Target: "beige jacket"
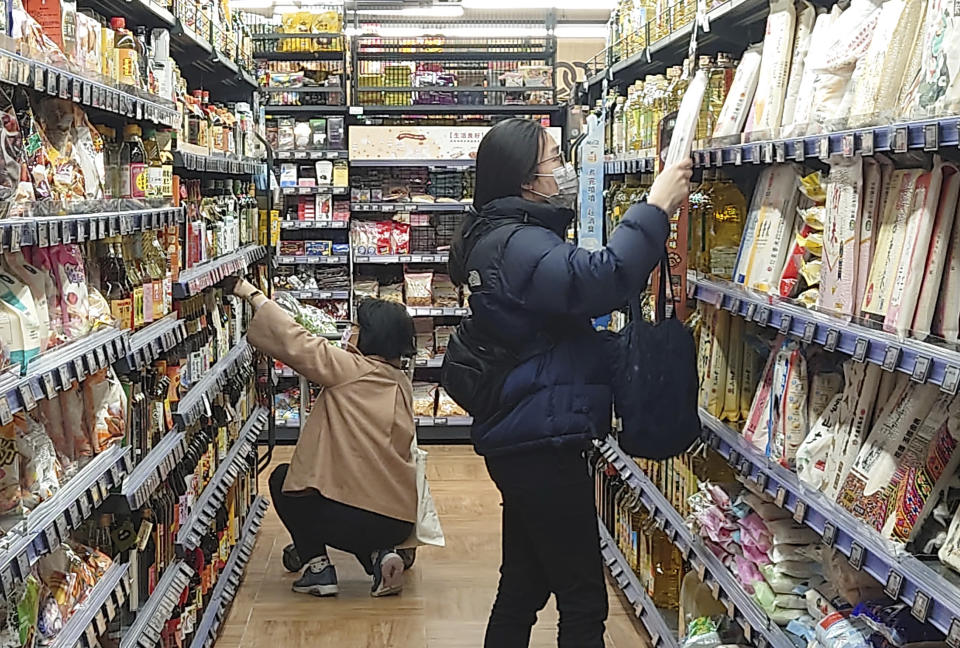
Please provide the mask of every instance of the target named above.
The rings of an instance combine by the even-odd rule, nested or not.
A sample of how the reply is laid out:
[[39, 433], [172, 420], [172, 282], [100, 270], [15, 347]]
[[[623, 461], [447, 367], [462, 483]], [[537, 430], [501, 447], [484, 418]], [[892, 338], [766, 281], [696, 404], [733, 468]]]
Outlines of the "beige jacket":
[[246, 340], [256, 348], [289, 366], [311, 381], [323, 387], [306, 421], [302, 422], [299, 437], [283, 488], [286, 494], [315, 489], [329, 499], [399, 520], [415, 522], [417, 517], [416, 469], [410, 448], [415, 432], [411, 382], [401, 370], [380, 359], [340, 349], [309, 333], [275, 303], [267, 300], [258, 310], [249, 327]]

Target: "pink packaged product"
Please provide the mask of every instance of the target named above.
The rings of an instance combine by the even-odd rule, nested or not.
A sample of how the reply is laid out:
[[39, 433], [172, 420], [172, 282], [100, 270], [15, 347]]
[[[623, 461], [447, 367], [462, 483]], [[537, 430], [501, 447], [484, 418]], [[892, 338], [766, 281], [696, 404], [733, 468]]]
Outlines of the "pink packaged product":
[[50, 255], [55, 267], [60, 294], [62, 319], [66, 338], [71, 339], [81, 337], [90, 331], [87, 285], [83, 257], [79, 247], [76, 243], [51, 247]]
[[921, 285], [925, 272], [925, 267], [944, 175], [943, 170], [944, 166], [939, 156], [934, 156], [934, 165], [932, 170], [924, 174], [917, 180], [913, 203], [905, 229], [901, 252], [894, 278], [889, 306], [884, 321], [884, 329], [903, 338], [912, 324]]
[[960, 173], [955, 165], [945, 164], [943, 168], [943, 178], [937, 210], [928, 248], [919, 296], [917, 300], [912, 326], [914, 338], [924, 339], [929, 335], [934, 317], [948, 255], [948, 248], [954, 226], [960, 192]]
[[[767, 446], [768, 434], [768, 429], [771, 424], [770, 407], [771, 391], [773, 382], [774, 365], [777, 353], [770, 353], [765, 366], [750, 409], [750, 413], [742, 433], [749, 443], [761, 450], [765, 450]], [[786, 336], [781, 335], [774, 340], [773, 349], [780, 348]]]

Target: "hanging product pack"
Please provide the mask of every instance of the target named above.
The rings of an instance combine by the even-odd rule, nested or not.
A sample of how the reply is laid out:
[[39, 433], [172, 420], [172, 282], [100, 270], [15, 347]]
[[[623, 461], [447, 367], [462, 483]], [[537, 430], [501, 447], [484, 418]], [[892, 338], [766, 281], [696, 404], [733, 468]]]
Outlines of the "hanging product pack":
[[670, 284], [670, 303], [675, 304], [672, 285], [668, 280], [669, 269], [666, 250], [660, 264], [655, 319], [654, 324], [643, 320], [638, 297], [631, 302], [631, 323], [621, 332], [614, 382], [614, 403], [616, 412], [623, 422], [619, 441], [621, 448], [632, 456], [659, 460], [677, 455], [685, 451], [700, 434], [701, 428], [697, 407], [698, 381], [696, 361], [696, 347], [692, 334], [675, 315], [675, 309], [666, 317], [667, 285]]

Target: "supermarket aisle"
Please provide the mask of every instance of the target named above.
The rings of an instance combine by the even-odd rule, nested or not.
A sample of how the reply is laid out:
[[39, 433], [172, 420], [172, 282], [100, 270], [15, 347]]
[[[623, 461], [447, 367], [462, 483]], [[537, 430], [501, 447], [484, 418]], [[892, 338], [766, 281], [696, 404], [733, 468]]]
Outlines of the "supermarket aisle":
[[[449, 545], [443, 549], [422, 548], [414, 567], [407, 575], [405, 592], [399, 597], [377, 600], [369, 597], [369, 580], [353, 557], [333, 552], [332, 557], [337, 564], [342, 594], [336, 599], [317, 599], [291, 593], [290, 585], [295, 576], [282, 570], [280, 553], [288, 538], [273, 510], [268, 511], [244, 580], [216, 648], [252, 648], [256, 647], [311, 648], [480, 648], [485, 622], [495, 592], [500, 552], [500, 512], [498, 492], [487, 476], [482, 460], [467, 446], [430, 447], [430, 481]], [[607, 648], [635, 648], [643, 645], [633, 619], [626, 613], [616, 590], [610, 589], [611, 612], [607, 636]], [[556, 613], [551, 602], [534, 632], [531, 648], [556, 647]], [[287, 461], [291, 448], [277, 448], [276, 461]], [[261, 489], [266, 490], [266, 473], [261, 478]]]

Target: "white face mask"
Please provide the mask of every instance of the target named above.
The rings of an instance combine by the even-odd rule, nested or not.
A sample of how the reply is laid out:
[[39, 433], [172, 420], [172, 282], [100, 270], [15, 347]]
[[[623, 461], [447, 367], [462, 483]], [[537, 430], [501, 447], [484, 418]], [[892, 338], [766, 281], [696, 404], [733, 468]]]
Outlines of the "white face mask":
[[551, 174], [535, 174], [535, 176], [542, 177], [553, 177], [558, 187], [558, 193], [551, 195], [547, 195], [531, 189], [530, 191], [535, 194], [545, 198], [548, 203], [554, 206], [573, 210], [579, 190], [579, 181], [577, 173], [574, 167], [571, 163], [567, 162], [563, 166], [555, 168]]

